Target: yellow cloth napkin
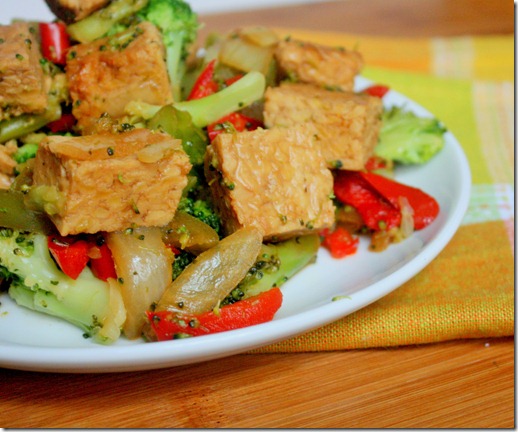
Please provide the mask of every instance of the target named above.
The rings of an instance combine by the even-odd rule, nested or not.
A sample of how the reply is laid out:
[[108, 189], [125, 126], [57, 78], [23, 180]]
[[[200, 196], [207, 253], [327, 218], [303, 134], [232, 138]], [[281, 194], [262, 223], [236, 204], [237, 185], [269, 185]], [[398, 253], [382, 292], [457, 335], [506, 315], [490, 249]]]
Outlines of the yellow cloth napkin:
[[436, 115], [458, 139], [468, 159], [472, 173], [472, 193], [468, 210], [457, 233], [437, 258], [415, 277], [390, 294], [365, 308], [324, 327], [279, 343], [258, 349], [252, 352], [299, 352], [394, 346], [437, 342], [456, 339], [508, 336], [514, 334], [514, 49], [514, 36], [431, 38], [410, 39], [366, 36], [281, 29], [280, 34], [327, 45], [358, 49], [363, 55], [366, 65], [362, 75], [378, 83], [385, 84], [414, 100]]

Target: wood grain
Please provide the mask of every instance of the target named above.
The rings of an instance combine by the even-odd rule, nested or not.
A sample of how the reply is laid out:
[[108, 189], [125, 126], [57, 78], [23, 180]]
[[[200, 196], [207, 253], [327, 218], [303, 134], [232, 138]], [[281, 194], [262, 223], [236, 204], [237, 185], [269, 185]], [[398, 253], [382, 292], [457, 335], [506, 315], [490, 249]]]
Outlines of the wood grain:
[[508, 0], [339, 0], [314, 4], [264, 9], [251, 12], [227, 13], [202, 16], [201, 20], [205, 25], [200, 34], [202, 38], [211, 32], [224, 32], [244, 25], [264, 25], [274, 27], [299, 28], [361, 34], [395, 36], [455, 36], [473, 34], [509, 34], [514, 32], [514, 3]]
[[281, 354], [241, 355], [201, 364], [140, 373], [76, 375], [48, 374], [0, 370], [2, 397], [0, 425], [11, 428], [112, 428], [338, 428], [471, 428], [514, 427], [514, 366], [512, 337], [487, 341], [476, 340], [390, 349], [376, 349], [326, 353], [285, 355]]
[[[243, 355], [189, 366], [153, 371], [113, 374], [61, 374], [35, 373], [0, 369], [0, 427], [13, 428], [355, 428], [514, 428], [514, 338], [468, 340], [421, 346], [322, 353]], [[348, 0], [304, 6], [201, 17], [207, 23], [203, 32], [228, 30], [238, 25], [254, 24], [390, 36], [445, 36], [469, 34], [512, 34], [514, 30], [514, 5], [508, 0]]]

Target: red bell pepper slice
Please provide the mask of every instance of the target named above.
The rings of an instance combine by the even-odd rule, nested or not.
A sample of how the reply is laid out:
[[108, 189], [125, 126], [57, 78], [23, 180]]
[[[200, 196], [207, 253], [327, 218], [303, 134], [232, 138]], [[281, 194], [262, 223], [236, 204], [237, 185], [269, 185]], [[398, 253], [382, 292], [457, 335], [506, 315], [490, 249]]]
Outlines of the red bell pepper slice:
[[47, 240], [49, 250], [52, 256], [55, 260], [62, 271], [71, 278], [75, 280], [80, 274], [86, 266], [89, 260], [88, 252], [90, 248], [90, 246], [86, 240], [78, 240], [71, 237], [49, 236]]
[[39, 23], [39, 29], [40, 33], [42, 54], [44, 58], [54, 63], [62, 66], [66, 64], [66, 57], [67, 51], [71, 45], [69, 36], [66, 30], [66, 25], [62, 22], [55, 22], [51, 23]]
[[366, 182], [395, 207], [400, 208], [400, 197], [406, 197], [413, 210], [414, 228], [418, 230], [428, 226], [437, 216], [440, 210], [438, 202], [431, 196], [420, 189], [400, 183], [383, 176], [373, 173], [361, 172], [360, 175]]
[[214, 72], [216, 60], [214, 59], [208, 63], [197, 79], [187, 99], [190, 100], [202, 98], [210, 95], [218, 91], [218, 84], [214, 80]]
[[74, 116], [70, 113], [64, 113], [59, 119], [51, 122], [45, 126], [53, 133], [62, 133], [70, 131], [75, 124], [76, 124], [76, 120]]
[[373, 85], [363, 90], [363, 92], [369, 95], [381, 98], [390, 90], [388, 86], [377, 84], [379, 85]]
[[249, 117], [237, 112], [235, 112], [230, 114], [207, 126], [207, 133], [211, 142], [219, 133], [225, 132], [225, 128], [224, 123], [228, 122], [233, 125], [234, 129], [239, 132], [246, 130], [251, 131], [256, 129], [260, 127], [264, 127], [263, 123], [259, 120]]
[[147, 315], [151, 326], [159, 341], [169, 340], [186, 336], [199, 336], [242, 328], [266, 322], [271, 321], [282, 304], [282, 292], [277, 286], [258, 295], [220, 308], [218, 313], [211, 311], [196, 316], [188, 315], [182, 315], [167, 311], [152, 312], [148, 310]]
[[334, 187], [334, 193], [338, 200], [345, 204], [350, 205], [356, 209], [361, 216], [366, 226], [375, 231], [386, 230], [400, 226], [402, 217], [400, 210], [389, 201], [385, 199], [374, 189], [369, 184], [362, 176], [360, 172], [342, 170], [336, 173]]
[[117, 275], [115, 270], [115, 266], [111, 252], [107, 245], [104, 243], [100, 246], [94, 246], [97, 250], [98, 257], [90, 258], [90, 267], [93, 274], [99, 279], [106, 281], [110, 278], [116, 279]]
[[321, 231], [320, 235], [323, 237], [322, 245], [330, 251], [332, 257], [339, 259], [352, 254], [356, 253], [359, 241], [358, 237], [354, 237], [348, 230], [341, 226], [338, 226], [333, 230], [326, 229]]
[[240, 79], [244, 76], [243, 74], [239, 74], [225, 80], [225, 85], [228, 86], [232, 85], [234, 83]]

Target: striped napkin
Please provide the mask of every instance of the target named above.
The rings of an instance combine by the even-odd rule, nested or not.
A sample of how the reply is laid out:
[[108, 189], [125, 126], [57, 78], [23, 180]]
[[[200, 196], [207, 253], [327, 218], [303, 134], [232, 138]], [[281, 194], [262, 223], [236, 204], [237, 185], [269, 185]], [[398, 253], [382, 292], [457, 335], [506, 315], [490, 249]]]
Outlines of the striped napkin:
[[437, 258], [415, 277], [390, 294], [367, 307], [324, 327], [294, 338], [252, 351], [266, 353], [319, 351], [419, 344], [466, 338], [482, 338], [514, 335], [514, 50], [514, 36], [494, 36], [437, 38], [388, 38], [282, 29], [280, 34], [327, 45], [358, 49], [364, 57], [366, 65], [362, 75], [377, 83], [385, 84], [420, 104], [437, 116], [458, 139], [468, 159], [472, 174], [472, 191], [468, 210], [457, 233]]

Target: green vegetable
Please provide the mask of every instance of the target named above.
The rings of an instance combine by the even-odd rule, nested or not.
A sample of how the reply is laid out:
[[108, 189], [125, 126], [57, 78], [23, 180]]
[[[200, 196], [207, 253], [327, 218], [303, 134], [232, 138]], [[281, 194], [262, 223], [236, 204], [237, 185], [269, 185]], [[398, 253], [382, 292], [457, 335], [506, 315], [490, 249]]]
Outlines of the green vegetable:
[[207, 312], [217, 307], [222, 299], [239, 283], [256, 260], [262, 244], [262, 233], [254, 227], [245, 227], [224, 238], [213, 247], [203, 252], [171, 283], [162, 296], [156, 306], [156, 311], [166, 310], [195, 315]]
[[211, 204], [208, 200], [198, 199], [189, 196], [187, 197], [182, 197], [179, 204], [177, 211], [183, 212], [195, 217], [214, 229], [221, 238], [221, 220]]
[[446, 130], [442, 124], [435, 118], [425, 118], [416, 116], [413, 112], [407, 111], [400, 107], [394, 107], [384, 111], [382, 118], [382, 125], [379, 137], [379, 141], [375, 149], [375, 154], [383, 158], [404, 164], [423, 164], [429, 160], [443, 148], [445, 140], [444, 137]]
[[173, 91], [173, 97], [175, 101], [180, 101], [181, 87], [184, 75], [186, 70], [185, 61], [188, 55], [189, 46], [196, 40], [199, 26], [197, 16], [192, 10], [189, 4], [182, 0], [149, 0], [149, 3], [137, 15], [140, 19], [148, 21], [156, 25], [161, 32], [166, 51], [166, 61], [168, 73]]
[[[254, 71], [248, 73], [236, 82], [218, 92], [203, 98], [175, 103], [173, 105], [176, 109], [187, 112], [191, 115], [193, 124], [198, 127], [204, 127], [215, 122], [225, 116], [243, 108], [262, 98], [265, 90], [265, 76], [259, 72]], [[125, 109], [126, 113], [131, 116], [140, 117], [146, 120], [150, 120], [163, 107], [136, 101], [129, 103]]]
[[110, 343], [116, 340], [120, 335], [120, 329], [125, 319], [125, 312], [120, 292], [108, 284], [95, 277], [87, 267], [75, 281], [60, 271], [50, 255], [47, 244], [47, 236], [40, 234], [26, 233], [6, 228], [0, 228], [0, 267], [9, 284], [9, 294], [19, 305], [63, 319], [83, 329], [86, 337], [93, 337], [97, 342]]
[[187, 112], [178, 110], [171, 105], [163, 106], [148, 122], [147, 125], [150, 129], [163, 131], [174, 137], [182, 140], [182, 146], [184, 150], [188, 155], [192, 165], [198, 165], [203, 164], [207, 143], [207, 137], [202, 129], [193, 125], [191, 117]]
[[48, 95], [48, 101], [46, 109], [42, 113], [36, 114], [27, 113], [0, 121], [0, 144], [9, 140], [23, 137], [28, 134], [36, 131], [51, 122], [59, 119], [62, 114], [61, 104], [67, 101], [68, 97], [68, 93], [67, 82], [64, 74], [59, 70], [57, 66], [46, 60], [41, 60], [41, 65], [45, 75], [51, 78], [51, 83]]
[[175, 280], [183, 271], [196, 257], [196, 255], [190, 253], [182, 250], [179, 254], [175, 256], [175, 259], [173, 263], [173, 280]]
[[67, 31], [72, 38], [77, 41], [83, 43], [90, 42], [103, 36], [109, 32], [114, 28], [119, 28], [119, 23], [124, 20], [130, 17], [147, 5], [148, 0], [112, 0], [107, 6], [93, 13], [87, 17], [77, 22], [67, 26]]
[[15, 139], [24, 136], [41, 128], [50, 122], [59, 119], [61, 116], [61, 106], [57, 103], [49, 103], [48, 108], [41, 114], [24, 114], [0, 121], [0, 143], [3, 143], [11, 139]]
[[48, 234], [55, 233], [56, 229], [46, 213], [30, 210], [25, 203], [25, 195], [22, 191], [8, 190], [0, 190], [0, 227], [9, 228], [16, 230], [38, 232]]
[[197, 255], [210, 248], [216, 245], [220, 239], [218, 234], [212, 227], [193, 216], [179, 210], [175, 215], [172, 221], [160, 228], [163, 242], [167, 245], [171, 245], [178, 249], [185, 250], [193, 254]]
[[24, 163], [25, 162], [29, 159], [34, 158], [38, 149], [38, 144], [34, 143], [27, 143], [18, 148], [18, 149], [13, 156], [13, 157], [18, 164]]
[[307, 265], [316, 259], [316, 255], [320, 246], [320, 240], [318, 235], [307, 235], [288, 240], [275, 244], [263, 244], [255, 264], [251, 268], [246, 276], [221, 304], [230, 304], [239, 300], [255, 296], [275, 286], [280, 287], [290, 278]]

